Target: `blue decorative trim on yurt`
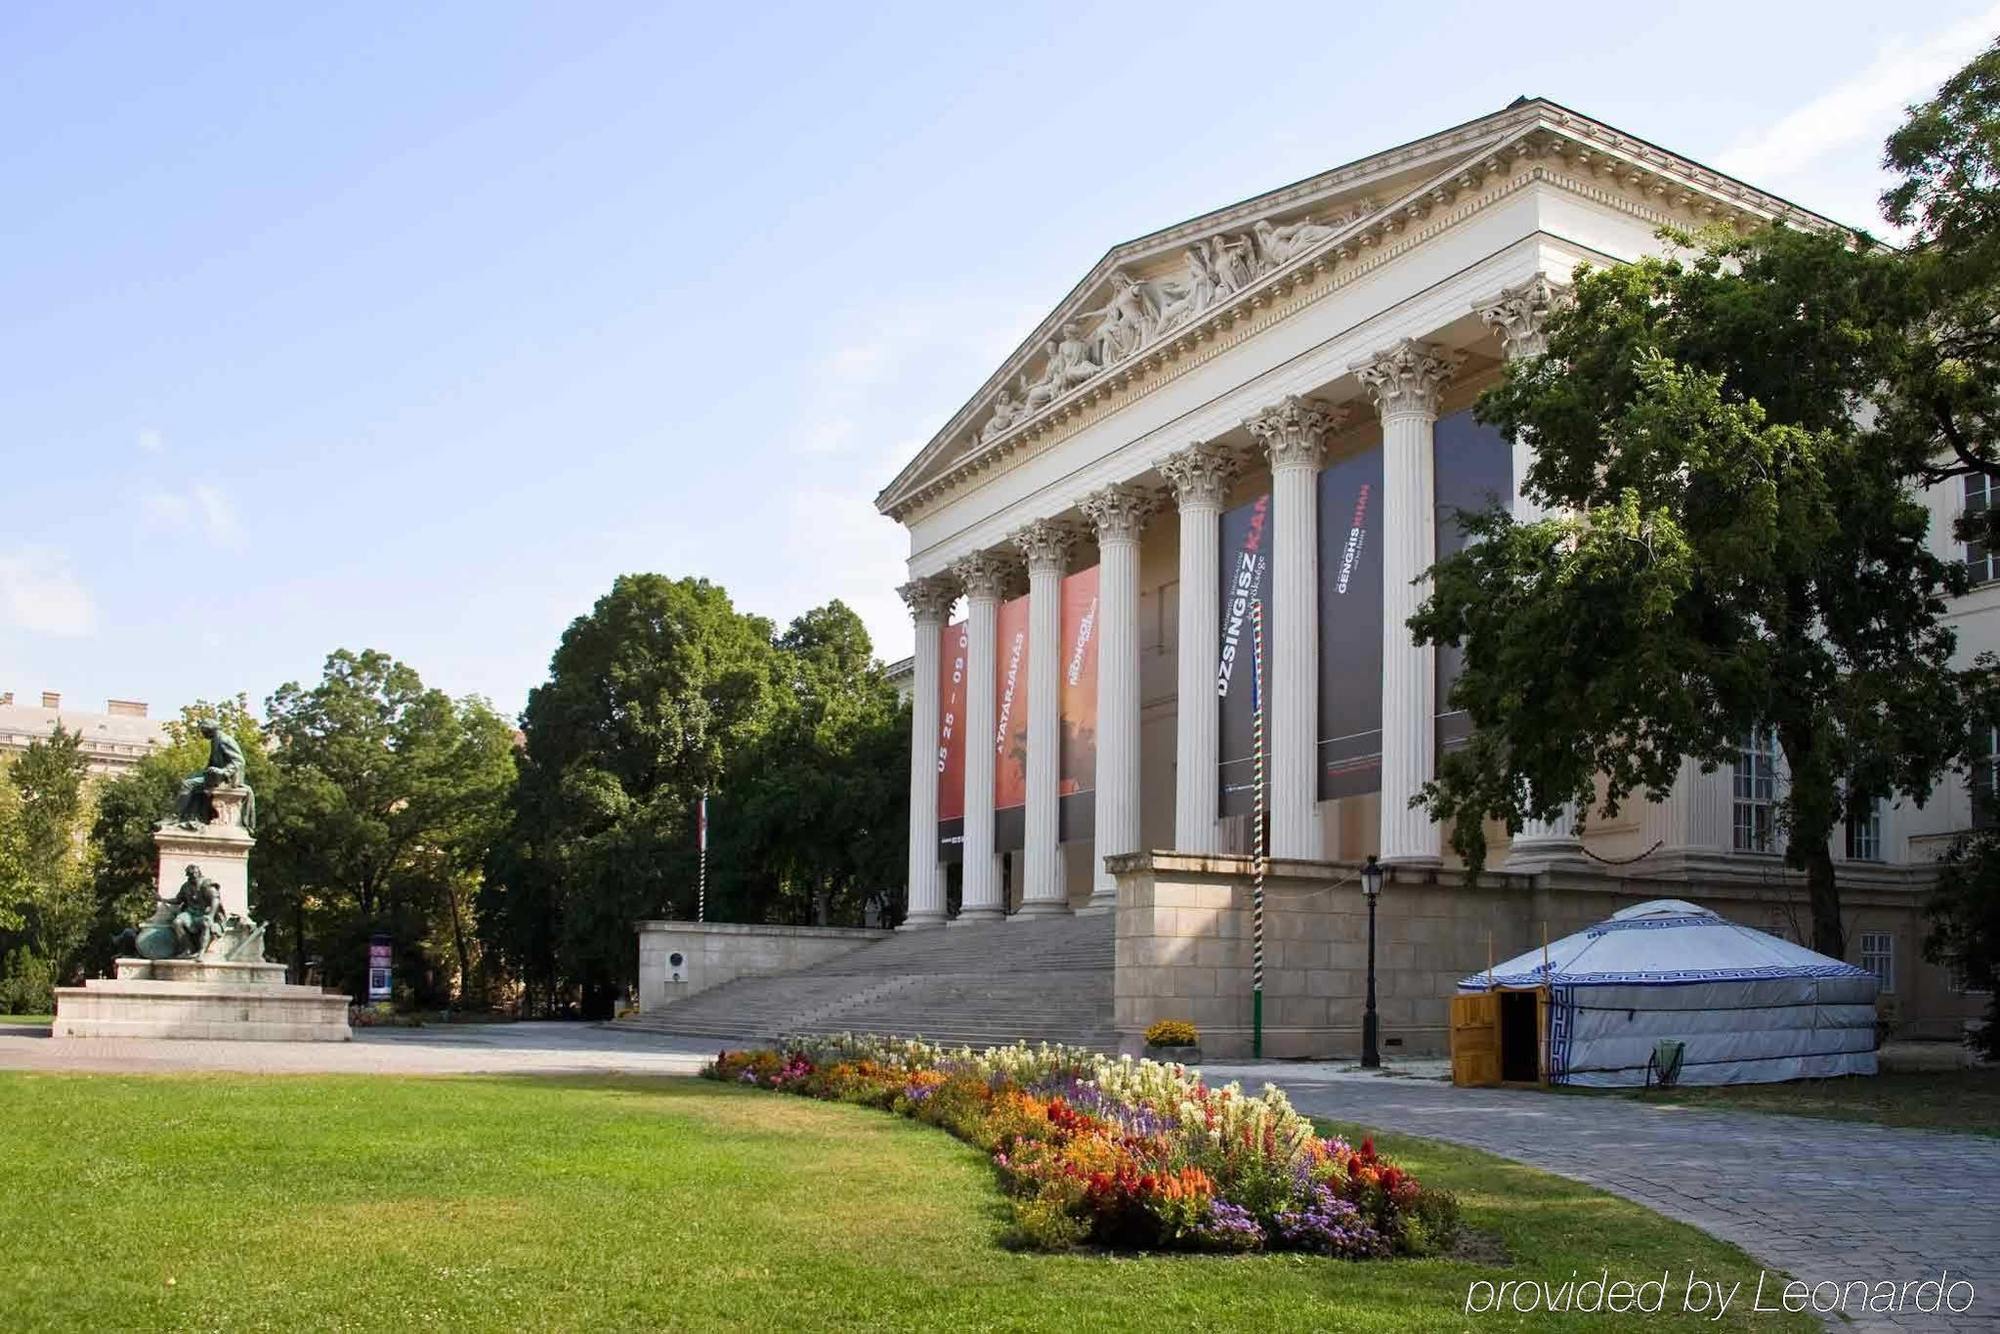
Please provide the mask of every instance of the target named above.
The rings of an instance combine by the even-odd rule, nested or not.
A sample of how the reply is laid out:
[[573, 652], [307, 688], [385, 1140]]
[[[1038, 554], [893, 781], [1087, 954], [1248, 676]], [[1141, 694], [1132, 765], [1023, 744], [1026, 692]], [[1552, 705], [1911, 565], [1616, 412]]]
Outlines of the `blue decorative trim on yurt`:
[[1575, 1021], [1575, 1000], [1573, 990], [1568, 987], [1553, 988], [1550, 1009], [1550, 1028], [1548, 1081], [1552, 1084], [1567, 1083], [1570, 1050]]
[[1647, 971], [1551, 973], [1543, 967], [1515, 974], [1477, 975], [1461, 984], [1481, 988], [1487, 986], [1530, 987], [1552, 982], [1565, 986], [1629, 986], [1674, 985], [1718, 981], [1811, 978], [1859, 977], [1872, 975], [1866, 970], [1844, 962], [1812, 965], [1777, 965], [1747, 968], [1693, 969]]
[[1584, 934], [1594, 939], [1614, 931], [1663, 929], [1696, 926], [1711, 926], [1717, 924], [1718, 919], [1710, 915], [1684, 915], [1624, 919], [1609, 919], [1586, 929]]

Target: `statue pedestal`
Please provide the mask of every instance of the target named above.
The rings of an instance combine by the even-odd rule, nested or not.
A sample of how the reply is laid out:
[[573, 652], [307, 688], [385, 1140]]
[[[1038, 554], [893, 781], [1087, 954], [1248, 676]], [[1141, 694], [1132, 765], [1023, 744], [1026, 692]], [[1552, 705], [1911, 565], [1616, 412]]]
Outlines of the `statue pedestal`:
[[275, 963], [188, 959], [155, 960], [123, 958], [116, 961], [114, 978], [88, 980], [82, 987], [56, 988], [55, 1038], [174, 1038], [307, 1041], [350, 1041], [347, 996], [284, 983], [284, 966]]
[[219, 789], [210, 794], [219, 818], [214, 822], [193, 828], [171, 825], [155, 830], [154, 838], [159, 852], [157, 896], [171, 899], [181, 885], [186, 865], [193, 864], [219, 885], [225, 912], [249, 916], [247, 860], [256, 839], [240, 824], [247, 789]]
[[57, 987], [53, 1038], [172, 1038], [305, 1041], [350, 1041], [348, 997], [286, 982], [284, 965], [262, 959], [262, 929], [249, 919], [247, 858], [254, 841], [243, 820], [251, 794], [248, 788], [216, 788], [207, 793], [215, 818], [194, 828], [171, 824], [156, 830], [159, 897], [167, 901], [132, 937], [132, 949], [170, 954], [181, 931], [167, 924], [190, 863], [215, 884], [215, 896], [230, 919], [219, 924], [202, 957], [118, 957], [112, 977], [88, 980], [82, 987]]

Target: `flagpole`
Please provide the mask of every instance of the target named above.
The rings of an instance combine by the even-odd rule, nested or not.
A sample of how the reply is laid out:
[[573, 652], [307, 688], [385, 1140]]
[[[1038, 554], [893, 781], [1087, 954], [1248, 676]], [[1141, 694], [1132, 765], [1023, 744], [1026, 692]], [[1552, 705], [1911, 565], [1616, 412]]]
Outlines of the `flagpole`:
[[1252, 854], [1253, 888], [1253, 990], [1252, 1023], [1253, 1057], [1261, 1059], [1263, 1031], [1263, 948], [1266, 814], [1265, 795], [1264, 714], [1262, 680], [1263, 668], [1263, 616], [1261, 599], [1253, 599], [1251, 605], [1253, 632], [1252, 653], [1253, 751], [1253, 849]]

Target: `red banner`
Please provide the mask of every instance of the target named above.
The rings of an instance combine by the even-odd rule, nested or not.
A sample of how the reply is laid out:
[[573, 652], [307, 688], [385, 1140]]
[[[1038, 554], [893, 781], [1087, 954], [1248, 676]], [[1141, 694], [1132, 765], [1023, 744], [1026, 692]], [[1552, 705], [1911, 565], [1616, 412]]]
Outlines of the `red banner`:
[[1062, 583], [1062, 624], [1064, 655], [1060, 668], [1061, 732], [1060, 790], [1064, 796], [1094, 790], [1097, 712], [1097, 638], [1095, 633], [1099, 590], [1099, 568], [1094, 566], [1067, 576]]
[[1028, 673], [1029, 643], [1029, 600], [1024, 596], [1001, 604], [997, 616], [995, 694], [995, 810], [1026, 806], [1026, 765], [1029, 707]]

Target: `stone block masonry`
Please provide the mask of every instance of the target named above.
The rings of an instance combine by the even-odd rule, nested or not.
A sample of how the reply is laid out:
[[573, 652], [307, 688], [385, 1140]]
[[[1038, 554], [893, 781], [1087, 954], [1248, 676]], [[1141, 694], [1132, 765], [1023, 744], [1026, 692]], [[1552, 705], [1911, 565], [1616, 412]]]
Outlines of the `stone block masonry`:
[[[1490, 965], [1602, 920], [1623, 907], [1658, 898], [1688, 898], [1746, 925], [1771, 930], [1795, 898], [1788, 888], [1717, 875], [1695, 881], [1603, 873], [1587, 868], [1527, 874], [1488, 870], [1474, 883], [1461, 868], [1398, 864], [1387, 868], [1377, 921], [1378, 1012], [1385, 1049], [1407, 1056], [1438, 1056], [1447, 1053], [1449, 1001], [1460, 980]], [[1156, 851], [1109, 859], [1118, 884], [1115, 947], [1114, 1022], [1122, 1050], [1138, 1051], [1146, 1027], [1162, 1018], [1194, 1021], [1206, 1059], [1245, 1057], [1251, 1052], [1251, 867], [1249, 858]], [[1367, 962], [1367, 912], [1354, 863], [1273, 859], [1267, 863], [1265, 909], [1265, 1056], [1355, 1058], [1359, 1055]], [[1856, 921], [1907, 940], [1921, 939], [1920, 899], [1906, 892], [1853, 888], [1845, 896]]]
[[683, 999], [740, 977], [772, 975], [809, 967], [892, 935], [887, 930], [650, 920], [638, 923], [641, 1014], [650, 1014]]

